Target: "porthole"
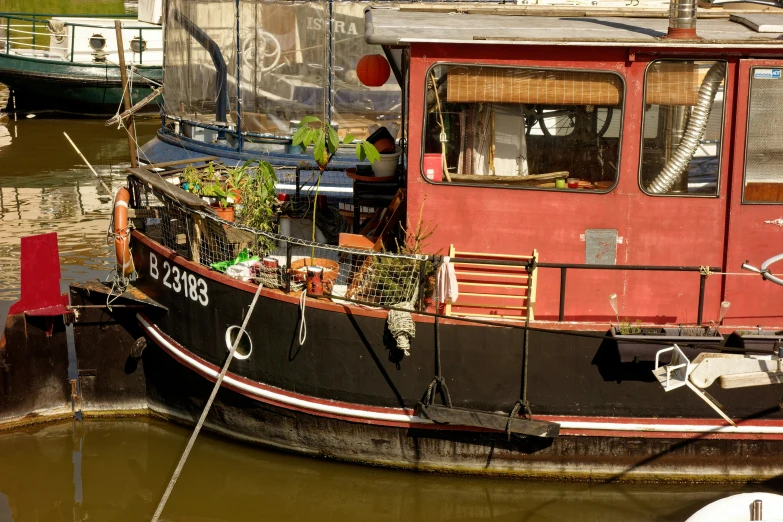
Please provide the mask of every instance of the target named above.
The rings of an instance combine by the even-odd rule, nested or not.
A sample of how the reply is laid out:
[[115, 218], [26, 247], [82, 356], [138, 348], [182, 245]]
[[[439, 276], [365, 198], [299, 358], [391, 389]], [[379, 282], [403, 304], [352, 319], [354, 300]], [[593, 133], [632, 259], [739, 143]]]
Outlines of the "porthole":
[[[240, 360], [244, 360], [249, 358], [252, 352], [252, 342], [247, 331], [245, 331], [237, 346], [236, 350], [233, 357]], [[240, 327], [235, 325], [230, 327], [226, 330], [225, 339], [227, 350], [231, 350], [233, 344], [240, 329]]]
[[106, 45], [106, 39], [100, 34], [94, 34], [89, 38], [89, 43], [90, 47], [94, 50], [102, 50]]
[[131, 40], [130, 45], [131, 50], [135, 53], [140, 53], [145, 51], [147, 47], [147, 43], [144, 39], [139, 36], [136, 36]]

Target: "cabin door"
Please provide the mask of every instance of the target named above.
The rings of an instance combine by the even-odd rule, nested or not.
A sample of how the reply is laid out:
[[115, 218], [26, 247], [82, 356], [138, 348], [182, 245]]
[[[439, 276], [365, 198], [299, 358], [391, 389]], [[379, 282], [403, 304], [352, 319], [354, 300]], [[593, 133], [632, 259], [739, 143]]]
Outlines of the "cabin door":
[[[742, 273], [741, 266], [746, 260], [758, 267], [767, 259], [783, 252], [783, 59], [771, 60], [740, 60], [739, 67], [731, 186], [726, 265], [725, 270], [730, 273]], [[724, 299], [732, 303], [724, 324], [740, 326], [783, 326], [783, 287], [763, 280], [760, 276], [742, 275], [726, 275]], [[774, 273], [783, 273], [783, 261], [771, 267]]]

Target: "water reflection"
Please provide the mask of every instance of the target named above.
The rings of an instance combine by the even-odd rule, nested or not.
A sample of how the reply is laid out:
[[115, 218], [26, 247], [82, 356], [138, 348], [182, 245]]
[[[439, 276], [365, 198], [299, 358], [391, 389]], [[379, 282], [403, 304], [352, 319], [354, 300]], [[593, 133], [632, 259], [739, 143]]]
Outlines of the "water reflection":
[[[168, 521], [310, 521], [314, 520], [399, 522], [477, 521], [482, 520], [511, 521], [682, 521], [705, 504], [734, 492], [736, 488], [700, 486], [634, 486], [540, 483], [517, 480], [472, 478], [382, 470], [270, 452], [202, 435], [196, 445], [162, 516]], [[185, 443], [188, 430], [156, 420], [88, 420], [82, 424], [69, 422], [0, 433], [0, 458], [4, 472], [0, 474], [0, 490], [7, 498], [5, 512], [13, 513], [11, 520], [97, 520], [126, 521], [150, 519]], [[0, 521], [4, 522], [3, 499], [0, 494]]]
[[[106, 234], [109, 224], [111, 195], [104, 192], [93, 175], [65, 140], [63, 133], [67, 131], [112, 191], [123, 184], [126, 176], [123, 170], [128, 161], [127, 136], [124, 131], [105, 127], [102, 120], [49, 120], [35, 118], [0, 122], [0, 245], [0, 300], [17, 299], [19, 290], [19, 240], [22, 236], [53, 231], [58, 233], [64, 288], [71, 281], [105, 276], [112, 267], [112, 249], [106, 244]], [[139, 142], [151, 139], [159, 123], [147, 119], [138, 124]]]

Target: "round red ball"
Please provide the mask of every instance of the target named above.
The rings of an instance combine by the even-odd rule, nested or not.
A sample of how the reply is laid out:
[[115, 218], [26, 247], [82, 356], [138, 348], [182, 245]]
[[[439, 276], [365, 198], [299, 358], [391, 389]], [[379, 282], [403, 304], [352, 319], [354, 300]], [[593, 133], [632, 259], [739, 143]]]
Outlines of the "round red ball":
[[389, 64], [383, 55], [377, 54], [372, 55], [366, 55], [361, 58], [357, 64], [356, 71], [359, 79], [365, 86], [372, 87], [378, 87], [384, 85], [389, 78], [391, 71]]

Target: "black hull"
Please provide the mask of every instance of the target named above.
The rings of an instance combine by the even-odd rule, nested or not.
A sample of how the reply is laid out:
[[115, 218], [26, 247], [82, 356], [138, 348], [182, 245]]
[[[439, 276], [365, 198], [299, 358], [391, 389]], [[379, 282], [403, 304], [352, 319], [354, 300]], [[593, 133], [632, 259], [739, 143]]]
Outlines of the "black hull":
[[[614, 343], [569, 332], [531, 332], [528, 395], [535, 418], [562, 423], [558, 438], [508, 436], [505, 432], [423, 422], [413, 411], [435, 375], [434, 323], [426, 318], [419, 322], [410, 357], [403, 357], [387, 336], [384, 314], [309, 300], [306, 315], [308, 335], [303, 347], [298, 345], [298, 299], [265, 289], [248, 327], [254, 346], [250, 359], [233, 361], [228, 376], [209, 417], [208, 428], [238, 439], [296, 452], [363, 463], [413, 469], [558, 478], [627, 480], [764, 480], [783, 474], [783, 430], [776, 386], [733, 390], [709, 389], [741, 427], [735, 432], [686, 388], [666, 394], [652, 377], [649, 363], [621, 363]], [[134, 248], [139, 288], [169, 310], [140, 314], [142, 329], [154, 342], [144, 353], [148, 408], [164, 415], [191, 423], [198, 417], [226, 352], [224, 333], [228, 326], [239, 324], [252, 298], [252, 287], [188, 262], [137, 233]], [[521, 394], [523, 330], [469, 325], [443, 320], [440, 329], [443, 374], [455, 406], [508, 414]], [[164, 261], [205, 281], [209, 307], [162, 286]], [[157, 257], [158, 279], [149, 276], [149, 259]]]

